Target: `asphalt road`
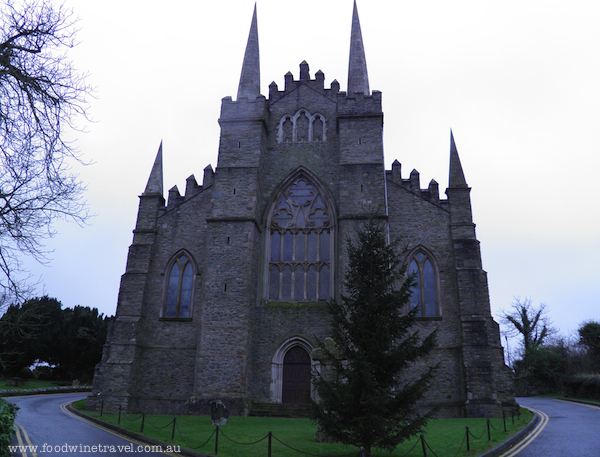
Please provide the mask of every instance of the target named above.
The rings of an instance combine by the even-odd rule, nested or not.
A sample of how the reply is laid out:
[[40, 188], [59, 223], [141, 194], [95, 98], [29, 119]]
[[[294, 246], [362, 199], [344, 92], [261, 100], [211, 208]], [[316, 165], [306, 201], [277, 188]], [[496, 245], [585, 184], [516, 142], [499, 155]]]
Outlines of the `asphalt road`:
[[16, 397], [9, 397], [8, 401], [20, 407], [16, 417], [17, 435], [13, 441], [14, 445], [32, 446], [36, 447], [13, 452], [13, 456], [24, 457], [47, 456], [83, 456], [106, 455], [125, 457], [151, 457], [159, 456], [164, 457], [165, 453], [153, 452], [142, 443], [133, 442], [110, 431], [102, 429], [80, 419], [60, 406], [72, 401], [85, 398], [86, 394], [59, 394]]
[[531, 398], [518, 398], [517, 402], [521, 405], [536, 410], [540, 413], [542, 420], [540, 424], [528, 439], [534, 437], [529, 442], [525, 440], [521, 445], [506, 453], [503, 457], [600, 457], [600, 407], [577, 404], [545, 398]]

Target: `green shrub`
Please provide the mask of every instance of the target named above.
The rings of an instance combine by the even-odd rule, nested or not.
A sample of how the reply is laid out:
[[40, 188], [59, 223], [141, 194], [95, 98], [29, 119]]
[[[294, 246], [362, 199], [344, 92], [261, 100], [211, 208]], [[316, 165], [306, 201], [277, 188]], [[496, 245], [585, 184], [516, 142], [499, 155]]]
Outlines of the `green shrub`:
[[3, 399], [0, 399], [0, 457], [10, 457], [10, 453], [8, 447], [11, 443], [12, 437], [14, 433], [14, 428], [13, 430], [15, 415], [18, 409], [16, 405], [10, 403]]
[[600, 376], [596, 375], [574, 375], [576, 376], [571, 376], [563, 380], [564, 389], [566, 394], [573, 397], [595, 399], [600, 399]]

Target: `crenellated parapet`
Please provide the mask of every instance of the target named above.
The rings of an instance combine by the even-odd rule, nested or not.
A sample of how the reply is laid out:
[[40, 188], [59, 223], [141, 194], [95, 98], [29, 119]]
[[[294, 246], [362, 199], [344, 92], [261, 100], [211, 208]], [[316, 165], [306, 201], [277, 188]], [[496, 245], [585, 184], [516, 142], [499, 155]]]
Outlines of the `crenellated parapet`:
[[173, 186], [169, 191], [168, 196], [168, 201], [166, 207], [168, 209], [178, 206], [201, 193], [213, 184], [214, 180], [214, 172], [211, 165], [208, 165], [204, 170], [203, 184], [199, 186], [193, 174], [186, 179], [185, 195], [181, 195], [177, 186]]
[[300, 78], [296, 80], [291, 72], [286, 73], [284, 77], [284, 90], [278, 91], [278, 85], [273, 81], [269, 86], [269, 102], [272, 103], [277, 101], [286, 95], [304, 85], [317, 92], [334, 100], [339, 92], [340, 86], [337, 80], [332, 81], [329, 88], [325, 88], [325, 74], [319, 69], [315, 75], [315, 79], [310, 79], [309, 66], [304, 60], [300, 65]]
[[433, 179], [430, 181], [427, 188], [421, 188], [420, 181], [420, 173], [415, 169], [412, 170], [408, 179], [403, 179], [401, 173], [401, 165], [399, 161], [395, 160], [392, 165], [392, 170], [386, 170], [386, 180], [389, 182], [393, 182], [408, 191], [424, 199], [437, 204], [446, 204], [448, 200], [440, 200], [439, 189], [439, 183]]
[[337, 94], [338, 112], [338, 117], [359, 116], [374, 116], [378, 118], [383, 122], [382, 101], [382, 95], [380, 91], [373, 90], [370, 96], [359, 92], [352, 94], [348, 94], [343, 91]]
[[221, 124], [229, 122], [245, 122], [254, 120], [263, 121], [267, 118], [266, 101], [264, 95], [260, 95], [254, 98], [246, 97], [240, 97], [238, 100], [234, 101], [231, 96], [224, 97], [222, 100], [221, 111], [219, 122]]

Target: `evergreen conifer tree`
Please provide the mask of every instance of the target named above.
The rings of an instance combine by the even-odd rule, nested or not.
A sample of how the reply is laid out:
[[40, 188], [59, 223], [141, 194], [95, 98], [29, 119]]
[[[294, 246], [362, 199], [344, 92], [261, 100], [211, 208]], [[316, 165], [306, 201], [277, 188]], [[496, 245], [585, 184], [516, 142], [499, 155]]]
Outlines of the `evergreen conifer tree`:
[[[399, 241], [388, 243], [384, 222], [371, 218], [357, 234], [357, 241], [347, 240], [349, 264], [344, 280], [344, 289], [339, 301], [333, 300], [328, 303], [332, 325], [332, 338], [321, 343], [314, 356], [323, 362], [321, 373], [315, 373], [313, 382], [318, 392], [318, 400], [311, 402], [313, 419], [317, 421], [321, 433], [341, 443], [363, 447], [368, 454], [373, 447], [392, 451], [399, 443], [419, 433], [432, 413], [420, 414], [415, 403], [423, 397], [434, 374], [435, 367], [416, 368], [415, 362], [428, 355], [436, 343], [435, 331], [423, 338], [412, 327], [415, 321], [417, 309], [407, 311], [414, 277], [407, 275], [407, 268], [398, 253]], [[410, 368], [410, 376], [405, 376]]]

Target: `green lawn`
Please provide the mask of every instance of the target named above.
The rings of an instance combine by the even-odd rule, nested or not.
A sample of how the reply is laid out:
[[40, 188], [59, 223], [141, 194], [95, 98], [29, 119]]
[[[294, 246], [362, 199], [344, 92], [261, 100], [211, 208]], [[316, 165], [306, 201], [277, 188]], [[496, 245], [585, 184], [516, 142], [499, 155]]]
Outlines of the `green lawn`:
[[[272, 431], [272, 455], [279, 457], [297, 457], [303, 455], [291, 448], [307, 453], [322, 456], [341, 456], [356, 452], [356, 448], [336, 444], [318, 443], [314, 441], [316, 426], [308, 419], [292, 419], [249, 417], [230, 417], [227, 425], [220, 428], [218, 447], [218, 457], [237, 457], [243, 453], [244, 457], [267, 457], [267, 434]], [[424, 432], [425, 441], [434, 452], [427, 451], [429, 456], [434, 454], [440, 457], [454, 457], [462, 445], [462, 450], [457, 456], [476, 456], [485, 450], [496, 446], [527, 424], [532, 418], [532, 414], [527, 410], [523, 409], [519, 420], [515, 417], [513, 426], [511, 418], [506, 419], [507, 433], [503, 431], [503, 419], [491, 419], [491, 442], [487, 436], [486, 419], [441, 419], [431, 420]], [[158, 440], [208, 454], [215, 454], [215, 430], [209, 416], [176, 416], [175, 439], [171, 440], [174, 416], [146, 416], [144, 423], [144, 434]], [[377, 457], [398, 457], [404, 455], [415, 446], [409, 456], [423, 456], [422, 445], [416, 438], [402, 444], [392, 453], [374, 450], [373, 455]], [[122, 415], [120, 426], [137, 432], [141, 430], [142, 419], [141, 415]], [[471, 452], [466, 451], [465, 435], [466, 427], [479, 439], [470, 438]], [[74, 403], [74, 407], [96, 418], [101, 416], [97, 413], [84, 411], [85, 399]], [[100, 417], [104, 421], [117, 424], [118, 416], [113, 414]], [[248, 446], [236, 443], [256, 443]]]

